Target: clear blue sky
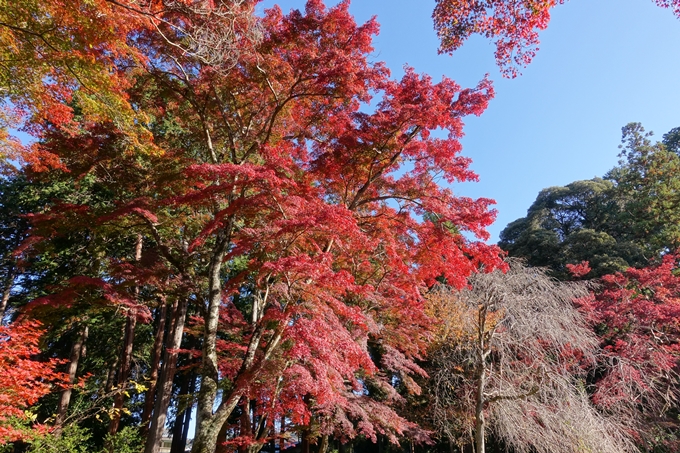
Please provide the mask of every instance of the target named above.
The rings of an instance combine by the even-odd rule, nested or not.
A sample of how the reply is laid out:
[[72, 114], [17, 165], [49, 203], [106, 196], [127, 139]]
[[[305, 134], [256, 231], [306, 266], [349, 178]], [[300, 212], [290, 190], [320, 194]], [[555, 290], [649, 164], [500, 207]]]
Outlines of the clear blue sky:
[[[471, 40], [452, 57], [437, 55], [437, 39], [432, 27], [431, 14], [435, 2], [430, 0], [354, 0], [350, 9], [361, 23], [375, 15], [381, 25], [380, 35], [374, 39], [375, 59], [386, 62], [395, 77], [400, 77], [406, 63], [418, 72], [430, 74], [436, 81], [444, 74], [464, 86], [473, 86], [488, 72], [495, 83], [496, 97], [482, 116], [468, 118], [463, 154], [473, 159], [472, 168], [480, 175], [480, 182], [457, 185], [454, 190], [461, 195], [494, 198], [497, 202], [498, 220], [489, 230], [495, 243], [500, 231], [510, 222], [525, 215], [528, 208], [542, 188], [600, 176], [616, 164], [621, 127], [630, 121], [640, 122], [660, 140], [663, 133], [680, 125], [680, 22], [670, 11], [657, 7], [651, 0], [573, 0], [554, 9], [550, 27], [541, 34], [540, 50], [533, 62], [517, 80], [502, 79], [495, 65], [491, 43], [479, 37]], [[265, 0], [262, 7], [279, 4], [285, 13], [293, 8], [304, 8], [304, 0]]]

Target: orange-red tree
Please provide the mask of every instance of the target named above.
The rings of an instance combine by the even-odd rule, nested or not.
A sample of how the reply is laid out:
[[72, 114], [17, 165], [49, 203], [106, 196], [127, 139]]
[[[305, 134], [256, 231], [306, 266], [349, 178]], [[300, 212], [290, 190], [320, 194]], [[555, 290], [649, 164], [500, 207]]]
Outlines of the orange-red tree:
[[[43, 332], [39, 323], [27, 321], [22, 321], [9, 326], [0, 326], [0, 443], [9, 442], [32, 435], [26, 427], [32, 420], [32, 414], [26, 411], [42, 397], [54, 390], [57, 386], [67, 384], [66, 375], [55, 371], [60, 362], [54, 359], [41, 361], [38, 357], [41, 351], [39, 347], [40, 336]], [[49, 428], [42, 425], [38, 425], [33, 427], [38, 432], [44, 432]]]

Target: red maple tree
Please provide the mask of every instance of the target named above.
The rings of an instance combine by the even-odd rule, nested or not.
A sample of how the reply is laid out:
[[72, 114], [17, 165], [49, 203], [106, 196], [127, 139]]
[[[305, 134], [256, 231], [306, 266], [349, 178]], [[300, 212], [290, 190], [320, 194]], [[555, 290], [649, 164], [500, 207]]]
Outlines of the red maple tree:
[[0, 326], [0, 443], [10, 442], [28, 437], [47, 430], [47, 426], [38, 424], [30, 426], [34, 420], [26, 410], [36, 403], [39, 399], [54, 390], [56, 386], [67, 384], [67, 377], [62, 373], [56, 371], [56, 367], [63, 362], [55, 359], [45, 360], [37, 359], [41, 351], [39, 346], [40, 338], [43, 333], [40, 323], [33, 321], [15, 322], [8, 326]]
[[680, 350], [680, 279], [677, 274], [678, 254], [667, 254], [659, 265], [641, 269], [631, 268], [624, 272], [602, 277], [602, 287], [590, 296], [576, 301], [587, 315], [601, 338], [604, 355], [602, 365], [597, 373], [596, 390], [592, 400], [604, 410], [617, 414], [644, 438], [652, 426], [647, 421], [661, 419], [677, 396], [678, 354]]

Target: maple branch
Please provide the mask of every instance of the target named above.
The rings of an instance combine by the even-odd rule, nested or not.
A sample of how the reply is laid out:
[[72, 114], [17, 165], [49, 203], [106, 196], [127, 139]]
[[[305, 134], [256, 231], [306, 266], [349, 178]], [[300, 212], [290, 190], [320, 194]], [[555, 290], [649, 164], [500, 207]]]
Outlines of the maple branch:
[[261, 363], [264, 364], [264, 362], [268, 361], [272, 354], [275, 350], [279, 343], [285, 330], [286, 324], [282, 322], [277, 330], [268, 343], [263, 356]]
[[204, 123], [204, 131], [206, 136], [207, 144], [213, 164], [217, 164], [218, 163], [218, 159], [215, 153], [208, 126]]
[[384, 196], [380, 196], [376, 197], [368, 198], [358, 203], [355, 207], [358, 207], [371, 202], [389, 200], [391, 199], [400, 200], [411, 202], [421, 207], [424, 205], [416, 199], [404, 196], [394, 195], [386, 195]]
[[391, 166], [397, 161], [403, 152], [404, 148], [417, 134], [420, 130], [420, 126], [415, 126], [412, 132], [406, 135], [406, 139], [400, 150], [393, 154], [386, 164], [373, 175], [373, 167], [372, 165], [366, 182], [357, 192], [352, 203], [347, 207], [351, 212], [359, 206], [361, 196], [366, 192], [372, 183], [376, 180]]
[[[180, 78], [180, 80], [184, 81], [187, 86], [189, 85], [189, 81], [190, 79], [184, 68], [180, 63], [177, 58], [171, 55], [170, 56], [170, 57], [173, 61], [177, 67], [182, 73], [184, 77], [184, 79]], [[179, 78], [176, 74], [172, 73], [168, 73], [174, 76]]]
[[[41, 33], [35, 32], [24, 28], [11, 25], [4, 22], [0, 22], [0, 26], [1, 26], [33, 36], [37, 37], [42, 41], [55, 53], [61, 53], [52, 43], [50, 43], [44, 35], [57, 28], [53, 28]], [[61, 61], [68, 71], [83, 88], [91, 94], [99, 97], [98, 93], [92, 89], [84, 82], [82, 80], [75, 70], [71, 66], [67, 61]]]
[[327, 245], [324, 249], [324, 253], [329, 253], [331, 250], [334, 243], [334, 238], [331, 238], [327, 244]]
[[267, 74], [265, 70], [259, 67], [261, 66], [257, 65], [256, 64], [256, 68], [261, 72], [268, 87], [271, 92], [272, 93], [277, 104], [278, 106], [279, 101], [279, 97], [274, 88], [271, 82], [267, 76]]
[[[236, 150], [237, 146], [235, 133], [225, 113], [229, 111], [236, 115], [241, 125], [241, 130], [243, 131], [243, 119], [241, 113], [236, 105], [236, 96], [230, 91], [227, 92], [231, 95], [233, 106], [227, 106], [227, 102], [222, 99], [222, 97], [218, 91], [216, 86], [212, 86], [212, 92], [219, 105], [218, 111], [221, 122], [226, 129], [229, 142], [229, 147], [231, 156], [231, 162], [237, 164], [237, 158]], [[247, 136], [250, 130], [249, 126], [243, 133], [244, 136]]]

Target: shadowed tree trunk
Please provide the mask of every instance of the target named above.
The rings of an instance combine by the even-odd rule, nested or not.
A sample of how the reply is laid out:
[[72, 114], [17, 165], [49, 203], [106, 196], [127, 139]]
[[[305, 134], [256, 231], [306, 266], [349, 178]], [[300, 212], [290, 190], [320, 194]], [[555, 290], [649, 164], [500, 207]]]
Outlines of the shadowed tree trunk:
[[157, 385], [165, 335], [165, 331], [167, 315], [167, 303], [163, 298], [157, 311], [157, 324], [154, 341], [150, 366], [150, 373], [149, 377], [150, 381], [149, 387], [145, 395], [144, 407], [142, 417], [142, 433], [145, 434], [148, 432], [151, 415], [153, 411]]
[[166, 422], [167, 412], [172, 394], [173, 381], [176, 370], [177, 354], [176, 350], [180, 347], [184, 328], [188, 303], [187, 299], [176, 300], [173, 309], [173, 317], [170, 329], [168, 333], [168, 342], [165, 350], [163, 354], [163, 361], [158, 382], [155, 403], [149, 431], [146, 442], [145, 453], [159, 453], [162, 434]]
[[64, 390], [61, 394], [56, 416], [55, 425], [59, 428], [65, 421], [72, 393], [72, 386], [76, 381], [76, 377], [79, 361], [83, 354], [85, 347], [85, 343], [89, 333], [88, 326], [81, 326], [81, 329], [72, 347], [68, 369], [69, 382], [70, 386]]
[[[170, 453], [184, 453], [186, 446], [193, 405], [192, 401], [187, 401], [186, 406], [182, 412], [178, 413], [173, 429], [172, 443]], [[187, 374], [182, 376], [182, 382], [179, 394], [179, 396], [187, 396], [193, 393], [195, 389], [197, 376], [196, 371], [192, 370]]]
[[[117, 392], [114, 398], [113, 412], [109, 427], [109, 434], [112, 436], [118, 432], [124, 401], [124, 389], [130, 373], [132, 357], [136, 323], [137, 322], [136, 313], [133, 311], [128, 313], [124, 329], [123, 338], [123, 342], [120, 357], [116, 383], [117, 388]], [[143, 237], [138, 233], [135, 250], [135, 262], [139, 263], [142, 256]], [[139, 287], [135, 287], [135, 299], [138, 303], [139, 293]]]
[[118, 432], [124, 400], [124, 389], [129, 376], [133, 349], [134, 336], [136, 325], [136, 316], [133, 314], [129, 314], [125, 322], [123, 338], [123, 344], [119, 361], [119, 366], [116, 381], [116, 386], [117, 392], [114, 398], [113, 411], [111, 420], [109, 426], [109, 434], [114, 435]]
[[[250, 401], [244, 397], [244, 401], [242, 407], [242, 413], [240, 419], [240, 435], [243, 437], [250, 436], [252, 435], [251, 416], [250, 411], [251, 413]], [[247, 445], [242, 445], [238, 449], [239, 453], [248, 453], [249, 450]]]
[[283, 452], [285, 448], [285, 437], [284, 439], [285, 431], [285, 415], [282, 415], [281, 418], [280, 422], [279, 437], [279, 452]]

